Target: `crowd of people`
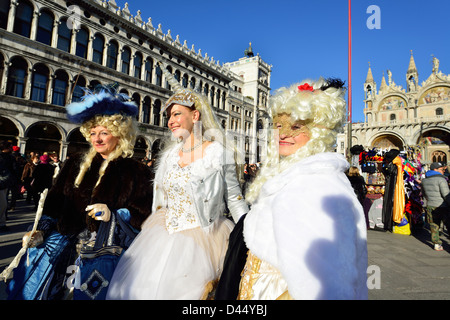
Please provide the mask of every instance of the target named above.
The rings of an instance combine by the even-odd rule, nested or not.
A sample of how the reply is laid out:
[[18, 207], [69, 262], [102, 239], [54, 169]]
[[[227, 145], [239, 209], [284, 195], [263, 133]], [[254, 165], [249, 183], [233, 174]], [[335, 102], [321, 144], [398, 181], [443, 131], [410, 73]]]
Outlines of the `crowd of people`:
[[[364, 208], [368, 228], [389, 231], [408, 235], [415, 231], [425, 228], [430, 228], [431, 240], [434, 250], [443, 251], [440, 231], [444, 229], [450, 232], [450, 183], [448, 167], [446, 162], [433, 162], [428, 166], [424, 166], [416, 159], [413, 164], [397, 149], [393, 149], [378, 158], [384, 179], [384, 184], [374, 195], [369, 189], [376, 190], [368, 184], [357, 166], [351, 166], [347, 172], [347, 176], [357, 196]], [[374, 174], [375, 169], [368, 172]], [[369, 196], [376, 200], [372, 202]], [[360, 163], [364, 161], [360, 157]]]
[[[8, 280], [8, 299], [112, 299], [188, 299], [192, 300], [215, 299], [243, 300], [278, 299], [367, 299], [367, 232], [362, 205], [346, 175], [349, 165], [344, 156], [333, 152], [336, 137], [345, 118], [346, 108], [344, 83], [338, 79], [307, 80], [278, 90], [271, 101], [270, 113], [275, 129], [268, 145], [267, 159], [261, 164], [246, 164], [242, 182], [235, 158], [239, 150], [228, 140], [207, 98], [197, 89], [183, 88], [159, 62], [174, 92], [160, 112], [167, 112], [167, 125], [172, 134], [156, 158], [133, 160], [133, 148], [136, 137], [136, 106], [126, 95], [119, 93], [117, 84], [96, 87], [92, 92], [88, 90], [82, 100], [66, 106], [68, 120], [80, 126], [80, 131], [92, 147], [83, 154], [72, 156], [62, 165], [50, 155], [30, 155], [16, 179], [32, 191], [33, 198], [43, 192], [45, 199], [38, 204], [39, 220], [24, 237], [23, 248], [29, 251], [26, 257], [18, 255], [18, 263], [6, 269], [0, 276]], [[48, 177], [38, 182], [35, 174], [41, 170]]]
[[1, 199], [0, 200], [0, 232], [7, 232], [10, 230], [6, 225], [8, 212], [15, 212], [17, 200], [25, 197], [27, 204], [34, 204], [34, 210], [37, 209], [39, 198], [44, 189], [51, 188], [62, 166], [59, 156], [56, 152], [45, 152], [41, 155], [36, 152], [30, 152], [26, 154], [20, 153], [19, 148], [10, 141], [0, 141], [1, 154], [0, 155], [0, 179], [4, 181], [0, 186]]

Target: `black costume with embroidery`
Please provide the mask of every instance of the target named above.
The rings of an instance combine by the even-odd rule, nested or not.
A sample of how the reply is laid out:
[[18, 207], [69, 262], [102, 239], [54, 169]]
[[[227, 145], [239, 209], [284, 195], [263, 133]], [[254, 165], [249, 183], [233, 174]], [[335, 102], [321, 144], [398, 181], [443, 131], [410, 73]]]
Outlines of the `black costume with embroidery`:
[[[55, 237], [55, 231], [63, 236], [65, 240], [61, 240], [61, 248], [55, 253], [51, 253], [50, 263], [51, 271], [49, 278], [38, 285], [43, 289], [36, 289], [39, 295], [32, 299], [59, 300], [67, 297], [68, 266], [74, 266], [79, 253], [76, 246], [81, 242], [89, 240], [92, 232], [97, 232], [102, 221], [97, 221], [90, 217], [85, 209], [89, 204], [104, 203], [113, 212], [119, 209], [127, 209], [130, 214], [126, 224], [139, 232], [142, 222], [151, 214], [152, 198], [152, 186], [153, 175], [147, 166], [133, 159], [120, 157], [110, 162], [99, 184], [95, 188], [99, 175], [99, 168], [104, 160], [98, 153], [94, 158], [79, 187], [74, 187], [74, 182], [78, 174], [83, 157], [79, 155], [72, 156], [67, 160], [54, 185], [49, 191], [45, 200], [42, 217], [37, 229], [44, 232], [44, 240], [48, 237]], [[26, 287], [20, 288], [26, 283], [26, 279], [18, 275], [10, 285], [8, 299], [29, 299], [31, 290]], [[117, 222], [114, 231], [114, 245], [127, 249], [133, 240], [129, 232], [124, 231], [123, 224]], [[24, 271], [15, 270], [20, 273]]]

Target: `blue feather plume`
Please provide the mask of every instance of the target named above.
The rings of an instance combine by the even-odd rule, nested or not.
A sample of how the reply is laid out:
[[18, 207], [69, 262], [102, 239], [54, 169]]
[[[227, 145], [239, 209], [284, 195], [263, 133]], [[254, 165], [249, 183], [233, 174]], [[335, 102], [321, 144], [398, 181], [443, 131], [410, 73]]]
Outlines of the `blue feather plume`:
[[67, 118], [73, 123], [80, 124], [92, 118], [97, 115], [104, 115], [123, 114], [129, 116], [134, 116], [138, 114], [138, 106], [133, 102], [131, 102], [129, 96], [123, 93], [117, 93], [118, 84], [115, 83], [111, 85], [101, 86], [102, 85], [96, 87], [93, 92], [87, 88], [83, 88], [85, 94], [80, 102], [75, 102], [70, 104], [66, 107], [67, 113]]

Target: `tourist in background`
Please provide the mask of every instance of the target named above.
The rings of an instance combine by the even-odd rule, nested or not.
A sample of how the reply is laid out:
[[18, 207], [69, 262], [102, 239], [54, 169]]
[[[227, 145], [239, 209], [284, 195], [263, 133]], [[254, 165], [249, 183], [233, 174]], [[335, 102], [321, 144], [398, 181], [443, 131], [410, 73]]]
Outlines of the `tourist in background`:
[[426, 172], [426, 178], [422, 180], [422, 189], [424, 197], [426, 200], [426, 206], [427, 222], [429, 223], [431, 234], [431, 238], [434, 250], [443, 251], [442, 242], [440, 238], [439, 232], [441, 222], [443, 222], [448, 232], [450, 231], [450, 192], [447, 180], [444, 176], [447, 165], [441, 162], [435, 162], [430, 165], [430, 170]]

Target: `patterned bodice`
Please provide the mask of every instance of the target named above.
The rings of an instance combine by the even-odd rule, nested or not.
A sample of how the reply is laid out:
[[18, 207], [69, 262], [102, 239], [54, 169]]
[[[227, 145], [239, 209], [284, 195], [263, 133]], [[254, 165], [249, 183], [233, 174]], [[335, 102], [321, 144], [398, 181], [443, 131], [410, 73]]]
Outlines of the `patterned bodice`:
[[178, 154], [174, 152], [168, 159], [168, 168], [164, 175], [163, 184], [164, 191], [167, 197], [167, 202], [168, 208], [166, 214], [166, 227], [169, 233], [173, 233], [183, 230], [194, 228], [200, 226], [200, 224], [193, 199], [192, 191], [189, 183], [192, 173], [193, 166], [198, 165], [196, 161], [185, 167], [180, 167], [178, 163], [179, 159]]

